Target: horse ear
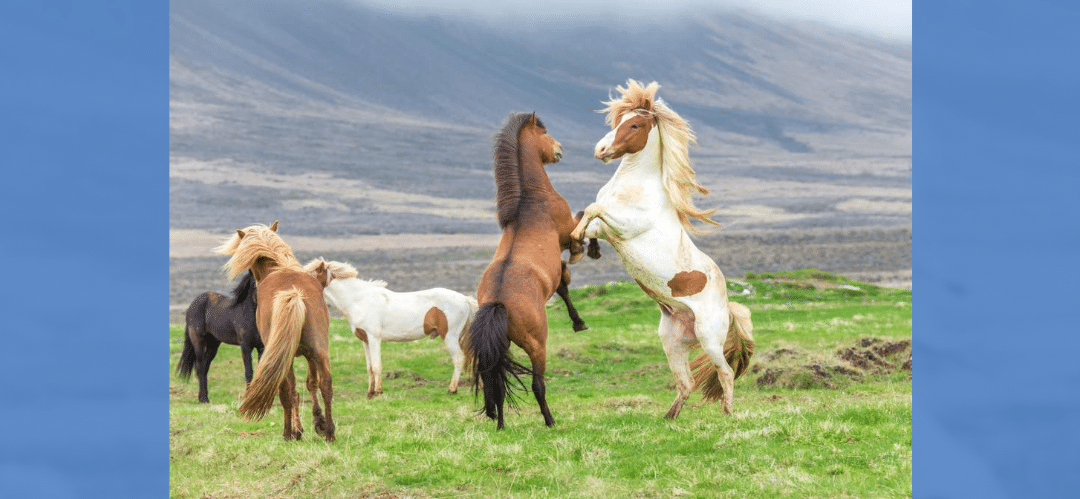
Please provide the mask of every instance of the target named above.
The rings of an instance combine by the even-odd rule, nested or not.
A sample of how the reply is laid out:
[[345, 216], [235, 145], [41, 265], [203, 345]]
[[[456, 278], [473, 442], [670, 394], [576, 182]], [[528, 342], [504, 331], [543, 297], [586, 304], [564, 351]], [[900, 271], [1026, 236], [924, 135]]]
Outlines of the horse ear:
[[245, 234], [241, 229], [237, 229], [237, 235], [239, 239], [242, 239], [245, 235]]
[[279, 224], [279, 220], [275, 220], [271, 225], [269, 229], [273, 232], [277, 233], [276, 232]]
[[329, 268], [328, 264], [324, 261], [320, 261], [318, 271], [324, 275], [324, 280], [323, 287], [327, 287], [334, 278], [333, 274]]

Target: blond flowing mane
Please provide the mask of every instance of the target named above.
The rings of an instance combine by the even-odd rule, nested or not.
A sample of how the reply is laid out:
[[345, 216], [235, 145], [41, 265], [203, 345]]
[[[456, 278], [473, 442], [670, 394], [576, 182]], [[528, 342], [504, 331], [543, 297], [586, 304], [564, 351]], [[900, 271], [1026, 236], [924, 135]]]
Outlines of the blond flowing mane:
[[661, 86], [655, 81], [645, 86], [632, 79], [628, 79], [626, 87], [616, 86], [620, 96], [603, 102], [606, 107], [599, 112], [607, 113], [605, 122], [613, 128], [617, 127], [626, 113], [633, 112], [643, 116], [655, 118], [661, 143], [662, 158], [661, 175], [663, 184], [682, 224], [689, 233], [701, 234], [709, 232], [692, 224], [692, 219], [718, 227], [720, 223], [711, 219], [717, 209], [701, 210], [694, 205], [692, 195], [695, 190], [702, 195], [708, 195], [710, 190], [696, 182], [696, 177], [689, 155], [689, 144], [696, 144], [696, 137], [686, 121], [654, 95]]
[[326, 261], [321, 257], [314, 259], [304, 266], [304, 270], [309, 273], [313, 273], [318, 269], [320, 264], [324, 264], [327, 271], [333, 279], [343, 279], [357, 277], [359, 272], [350, 264], [342, 262], [332, 261]]
[[231, 280], [253, 266], [261, 258], [269, 259], [277, 268], [288, 268], [303, 271], [303, 268], [292, 252], [291, 247], [282, 240], [269, 226], [258, 224], [239, 230], [214, 250], [220, 254], [233, 255], [223, 268]]

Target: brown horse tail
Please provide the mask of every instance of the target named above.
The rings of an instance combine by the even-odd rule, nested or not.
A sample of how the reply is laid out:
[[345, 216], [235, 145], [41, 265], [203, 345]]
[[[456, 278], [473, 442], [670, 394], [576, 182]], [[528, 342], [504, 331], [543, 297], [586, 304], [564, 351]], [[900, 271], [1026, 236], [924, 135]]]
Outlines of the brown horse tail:
[[470, 339], [470, 330], [474, 321], [475, 316], [479, 309], [478, 301], [472, 297], [466, 297], [469, 308], [467, 320], [459, 337], [458, 341], [464, 355], [464, 364], [468, 370], [473, 367], [473, 358]]
[[238, 411], [240, 415], [250, 420], [260, 420], [270, 408], [279, 392], [279, 388], [292, 367], [293, 359], [300, 342], [306, 311], [303, 293], [295, 287], [275, 294], [271, 308], [271, 323], [264, 354], [258, 364], [252, 380], [248, 387]]
[[500, 419], [504, 402], [511, 406], [516, 402], [512, 387], [507, 382], [511, 374], [525, 388], [524, 382], [519, 377], [524, 374], [532, 375], [531, 369], [513, 360], [510, 353], [510, 341], [507, 334], [509, 325], [508, 311], [503, 303], [493, 302], [480, 306], [469, 329], [469, 349], [473, 359], [474, 394], [478, 394], [482, 383], [484, 398], [484, 412], [490, 419]]
[[[734, 372], [734, 378], [737, 379], [748, 370], [755, 346], [752, 334], [752, 326], [749, 309], [741, 304], [729, 302], [728, 307], [730, 318], [730, 323], [724, 346], [724, 355], [727, 362]], [[720, 384], [716, 366], [706, 354], [703, 353], [689, 365], [693, 371], [695, 389], [700, 387], [706, 400], [714, 401], [722, 399], [723, 389]]]

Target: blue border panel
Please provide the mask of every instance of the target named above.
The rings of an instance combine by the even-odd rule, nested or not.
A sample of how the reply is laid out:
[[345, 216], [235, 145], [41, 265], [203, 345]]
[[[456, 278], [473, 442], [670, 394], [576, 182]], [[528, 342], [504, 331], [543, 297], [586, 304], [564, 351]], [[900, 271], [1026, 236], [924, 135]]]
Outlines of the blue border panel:
[[1080, 77], [1077, 73], [1077, 8], [1066, 2], [1002, 2], [942, 1], [918, 3], [914, 10], [913, 56], [914, 62], [914, 300], [914, 497], [1072, 497], [1080, 487], [1080, 399], [1076, 396], [1080, 370], [1080, 325], [1075, 316], [1080, 232], [1077, 227], [1080, 153], [1076, 122], [1080, 119]]
[[168, 3], [136, 0], [99, 2], [48, 1], [0, 3], [0, 211], [0, 261], [5, 264], [0, 296], [3, 359], [0, 363], [0, 426], [6, 430], [0, 446], [0, 497], [163, 497], [168, 495], [168, 375], [162, 362], [169, 348], [165, 331], [168, 295]]

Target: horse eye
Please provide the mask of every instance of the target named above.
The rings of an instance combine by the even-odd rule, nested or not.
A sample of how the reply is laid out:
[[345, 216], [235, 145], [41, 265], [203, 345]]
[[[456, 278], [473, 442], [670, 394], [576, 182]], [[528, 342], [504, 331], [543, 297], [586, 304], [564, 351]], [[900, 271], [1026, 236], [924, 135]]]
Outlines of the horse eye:
[[633, 129], [637, 129], [638, 127], [639, 126], [635, 124], [630, 127]]

